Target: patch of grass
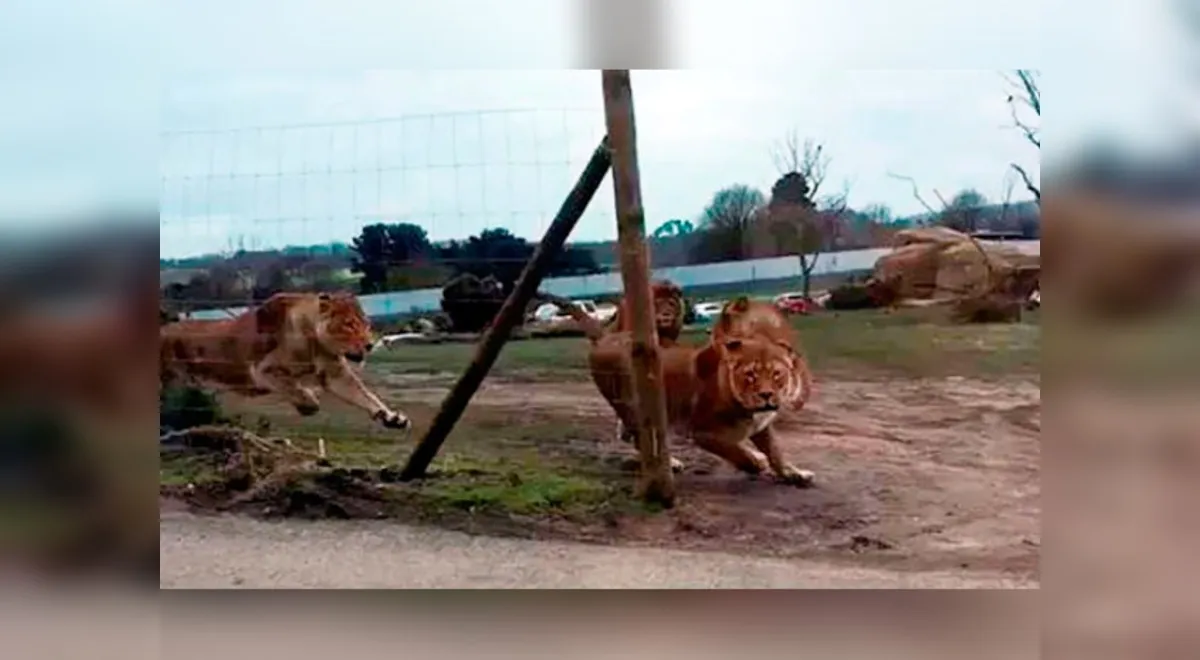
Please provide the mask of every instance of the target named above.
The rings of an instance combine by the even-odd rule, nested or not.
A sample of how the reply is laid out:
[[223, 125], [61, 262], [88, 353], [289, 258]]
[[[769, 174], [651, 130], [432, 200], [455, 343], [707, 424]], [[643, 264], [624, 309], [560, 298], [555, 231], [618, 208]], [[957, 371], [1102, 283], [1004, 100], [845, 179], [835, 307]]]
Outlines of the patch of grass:
[[217, 468], [210, 459], [200, 456], [165, 456], [160, 461], [160, 484], [166, 486], [184, 486], [188, 484], [206, 483], [219, 479]]
[[880, 310], [862, 310], [824, 313], [794, 317], [793, 324], [799, 331], [804, 348], [815, 370], [860, 371], [881, 371], [900, 376], [914, 377], [951, 375], [977, 377], [1032, 374], [1040, 371], [1041, 341], [1040, 315], [1030, 313], [1021, 323], [961, 325], [948, 322], [944, 309], [928, 309], [902, 309], [891, 313]]
[[[588, 377], [586, 358], [587, 340], [581, 337], [551, 337], [513, 341], [505, 345], [491, 372], [493, 376], [541, 380], [584, 379]], [[474, 357], [476, 345], [468, 343], [444, 343], [424, 345], [402, 345], [390, 350], [382, 350], [372, 354], [369, 368], [390, 373], [407, 375], [461, 373]]]
[[[401, 519], [411, 516], [427, 521], [450, 520], [463, 515], [542, 516], [590, 519], [605, 512], [637, 510], [632, 494], [632, 474], [622, 472], [613, 461], [605, 461], [602, 450], [595, 444], [601, 432], [566, 416], [528, 415], [514, 422], [511, 411], [485, 408], [471, 412], [460, 421], [424, 480], [389, 486], [378, 492], [391, 502], [386, 508]], [[319, 432], [325, 439], [329, 457], [336, 467], [378, 468], [404, 462], [427, 422], [420, 419], [418, 430], [410, 441], [361, 435], [327, 418]], [[160, 465], [160, 484], [170, 488], [194, 483], [198, 486], [219, 482], [218, 465], [205, 456], [164, 458]], [[289, 417], [282, 409], [273, 420], [272, 434], [287, 436], [300, 445], [310, 444], [314, 418]], [[433, 417], [431, 409], [420, 412], [419, 418]]]
[[617, 482], [603, 479], [594, 474], [573, 473], [565, 466], [533, 459], [516, 462], [505, 460], [481, 460], [457, 454], [439, 460], [432, 478], [420, 491], [435, 504], [471, 511], [486, 510], [521, 515], [554, 512], [566, 515], [581, 514], [600, 506], [608, 506], [614, 500], [624, 500], [622, 493], [627, 490]]
[[[917, 377], [950, 375], [987, 376], [1037, 372], [1040, 368], [1040, 313], [1029, 313], [1021, 323], [961, 325], [947, 321], [945, 309], [902, 309], [891, 313], [880, 310], [830, 311], [792, 318], [815, 369], [870, 370]], [[547, 338], [513, 342], [506, 346], [492, 372], [493, 377], [517, 380], [587, 380], [586, 341], [580, 338]], [[407, 374], [461, 372], [474, 354], [473, 344], [443, 344], [439, 345], [401, 347], [389, 353], [381, 352], [372, 368], [384, 373]], [[704, 341], [707, 328], [688, 328], [683, 340], [695, 343]]]

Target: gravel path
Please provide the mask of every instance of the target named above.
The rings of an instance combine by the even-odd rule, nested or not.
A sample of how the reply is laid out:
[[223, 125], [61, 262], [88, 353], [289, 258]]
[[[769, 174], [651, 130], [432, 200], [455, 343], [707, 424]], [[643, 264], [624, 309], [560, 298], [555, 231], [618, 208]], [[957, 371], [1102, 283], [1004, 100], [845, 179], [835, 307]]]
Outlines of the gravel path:
[[1036, 588], [1038, 584], [1019, 581], [1000, 575], [975, 572], [912, 573], [833, 566], [816, 562], [744, 557], [736, 555], [479, 537], [432, 528], [418, 528], [382, 522], [296, 521], [273, 523], [233, 516], [213, 517], [163, 510], [160, 527], [160, 587], [165, 588], [968, 588]]

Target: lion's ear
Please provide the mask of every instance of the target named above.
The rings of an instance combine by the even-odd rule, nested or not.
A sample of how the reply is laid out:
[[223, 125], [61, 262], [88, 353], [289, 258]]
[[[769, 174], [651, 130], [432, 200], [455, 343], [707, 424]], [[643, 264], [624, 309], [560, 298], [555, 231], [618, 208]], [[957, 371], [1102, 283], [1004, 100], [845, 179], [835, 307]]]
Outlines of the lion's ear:
[[720, 356], [715, 346], [710, 344], [697, 353], [695, 360], [695, 367], [697, 378], [703, 380], [711, 377], [716, 374], [719, 369], [720, 361]]
[[739, 296], [739, 297], [730, 302], [727, 308], [731, 311], [738, 312], [742, 312], [747, 310], [750, 304], [749, 298], [746, 296]]

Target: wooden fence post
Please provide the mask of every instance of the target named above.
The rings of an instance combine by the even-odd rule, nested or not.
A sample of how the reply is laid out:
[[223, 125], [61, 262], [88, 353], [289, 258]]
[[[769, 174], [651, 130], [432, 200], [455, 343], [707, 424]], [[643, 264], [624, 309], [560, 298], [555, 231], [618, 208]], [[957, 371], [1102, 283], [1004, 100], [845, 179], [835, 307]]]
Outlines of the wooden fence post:
[[613, 177], [622, 281], [632, 324], [632, 363], [636, 408], [638, 412], [637, 445], [642, 460], [636, 494], [641, 498], [668, 506], [674, 505], [675, 489], [666, 434], [668, 424], [662, 371], [653, 307], [636, 145], [636, 130], [629, 70], [603, 70], [602, 82], [607, 130], [612, 153]]
[[419, 441], [399, 475], [401, 482], [422, 477], [493, 365], [514, 327], [522, 321], [527, 306], [534, 297], [547, 270], [561, 251], [570, 234], [602, 183], [611, 166], [610, 151], [606, 137], [596, 149], [587, 165], [560, 208], [495, 318], [480, 340], [472, 361], [447, 395], [424, 437]]

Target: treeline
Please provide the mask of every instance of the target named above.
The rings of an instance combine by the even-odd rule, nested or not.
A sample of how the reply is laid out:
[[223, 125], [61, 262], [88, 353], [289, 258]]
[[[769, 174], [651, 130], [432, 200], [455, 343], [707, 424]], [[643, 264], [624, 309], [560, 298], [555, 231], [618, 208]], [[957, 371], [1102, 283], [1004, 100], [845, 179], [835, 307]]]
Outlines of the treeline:
[[[425, 229], [413, 223], [378, 223], [365, 226], [350, 242], [275, 250], [241, 250], [226, 256], [215, 255], [162, 261], [164, 297], [190, 309], [261, 301], [277, 291], [321, 291], [354, 290], [366, 294], [440, 287], [461, 273], [494, 277], [509, 291], [533, 252], [535, 245], [503, 228], [489, 229], [467, 239], [440, 243], [431, 242]], [[1040, 222], [1036, 203], [992, 204], [974, 190], [960, 191], [939, 213], [897, 220], [886, 206], [875, 205], [859, 210], [801, 200], [801, 214], [781, 212], [763, 192], [741, 184], [719, 190], [695, 221], [675, 219], [659, 224], [649, 238], [653, 268], [860, 249], [887, 245], [896, 230], [920, 224], [942, 224], [966, 231], [1000, 231], [1038, 238]], [[607, 271], [617, 262], [614, 241], [570, 244], [551, 267], [549, 277], [585, 275]]]
[[[336, 244], [313, 249], [293, 247], [277, 251], [239, 251], [225, 257], [209, 256], [171, 262], [160, 259], [160, 281], [165, 299], [174, 302], [179, 308], [194, 309], [259, 302], [279, 291], [320, 291], [355, 290], [363, 294], [440, 287], [459, 274], [468, 273], [481, 277], [494, 276], [508, 291], [515, 282], [535, 248], [533, 243], [517, 237], [505, 228], [488, 229], [465, 240], [438, 244], [432, 243], [423, 227], [409, 223], [378, 223], [363, 227], [359, 235], [347, 244]], [[590, 250], [569, 246], [553, 263], [548, 276], [586, 275], [603, 271]]]

